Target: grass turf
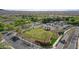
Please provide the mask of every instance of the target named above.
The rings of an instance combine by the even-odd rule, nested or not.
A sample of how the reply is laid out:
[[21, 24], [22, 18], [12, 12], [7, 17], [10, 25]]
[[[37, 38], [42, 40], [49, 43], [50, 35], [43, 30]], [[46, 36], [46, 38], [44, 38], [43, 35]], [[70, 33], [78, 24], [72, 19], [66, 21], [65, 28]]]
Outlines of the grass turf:
[[52, 36], [52, 42], [54, 38], [56, 39], [57, 38], [56, 33], [48, 31], [43, 30], [45, 29], [34, 28], [36, 29], [32, 29], [30, 30], [25, 32], [24, 34], [27, 38], [31, 38], [36, 40], [46, 42], [44, 41], [49, 41]]

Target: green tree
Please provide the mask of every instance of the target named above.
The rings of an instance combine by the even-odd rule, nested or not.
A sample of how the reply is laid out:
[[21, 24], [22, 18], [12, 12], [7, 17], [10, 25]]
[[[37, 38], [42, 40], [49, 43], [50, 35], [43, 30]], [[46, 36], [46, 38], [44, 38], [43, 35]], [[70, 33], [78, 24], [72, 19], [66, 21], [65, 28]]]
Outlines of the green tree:
[[2, 33], [0, 33], [0, 43], [2, 39], [3, 34], [2, 36]]
[[15, 30], [15, 29], [14, 25], [8, 24], [4, 25], [6, 26], [7, 30]]
[[4, 29], [4, 25], [1, 21], [0, 23], [0, 31], [3, 31]]

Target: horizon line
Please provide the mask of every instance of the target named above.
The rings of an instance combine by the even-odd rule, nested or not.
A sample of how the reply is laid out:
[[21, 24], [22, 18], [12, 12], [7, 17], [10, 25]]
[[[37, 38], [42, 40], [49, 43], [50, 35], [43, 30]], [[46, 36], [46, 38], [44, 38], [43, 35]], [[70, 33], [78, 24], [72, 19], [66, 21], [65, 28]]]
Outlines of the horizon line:
[[16, 11], [75, 11], [79, 10], [79, 9], [1, 9], [3, 10]]

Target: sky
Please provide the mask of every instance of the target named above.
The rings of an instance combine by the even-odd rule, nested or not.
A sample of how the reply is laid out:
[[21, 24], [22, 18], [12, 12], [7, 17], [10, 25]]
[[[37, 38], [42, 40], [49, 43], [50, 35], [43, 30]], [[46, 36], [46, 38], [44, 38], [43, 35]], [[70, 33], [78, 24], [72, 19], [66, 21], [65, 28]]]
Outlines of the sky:
[[74, 10], [79, 9], [79, 0], [0, 0], [0, 9], [7, 9], [10, 10], [8, 9], [13, 10]]

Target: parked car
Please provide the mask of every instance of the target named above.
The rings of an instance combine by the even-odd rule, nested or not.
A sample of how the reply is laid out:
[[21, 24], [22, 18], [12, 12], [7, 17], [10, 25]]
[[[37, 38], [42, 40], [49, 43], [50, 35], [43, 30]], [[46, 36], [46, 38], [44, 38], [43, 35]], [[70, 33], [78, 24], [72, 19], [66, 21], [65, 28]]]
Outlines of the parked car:
[[7, 36], [11, 35], [13, 33], [8, 33]]
[[10, 39], [14, 42], [17, 42], [15, 41], [19, 40], [21, 39], [15, 36], [14, 36]]

